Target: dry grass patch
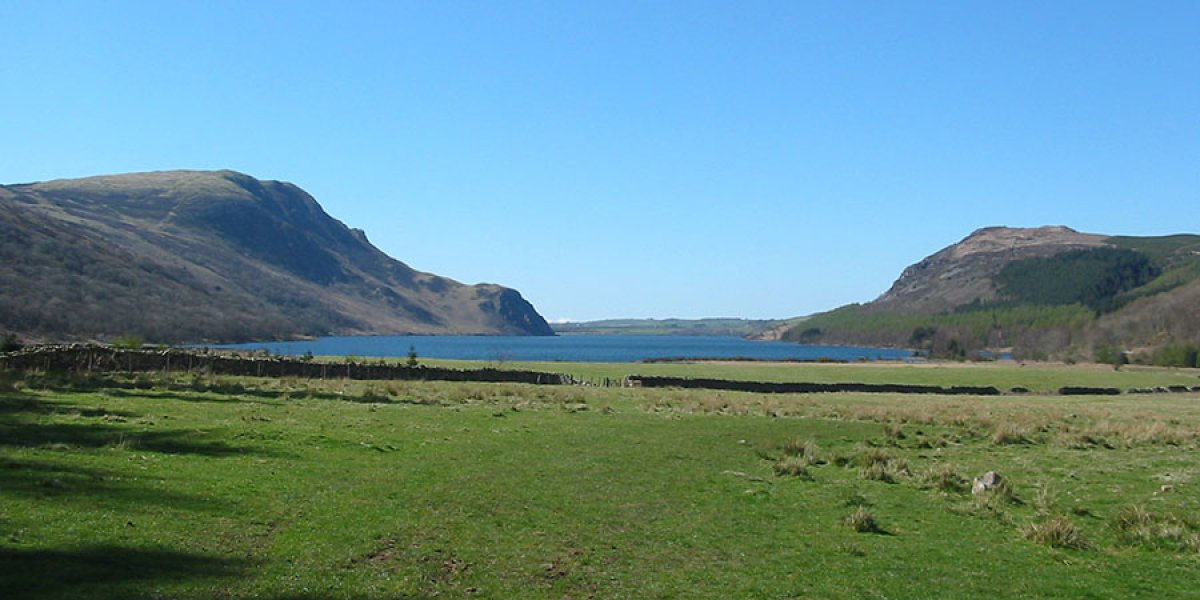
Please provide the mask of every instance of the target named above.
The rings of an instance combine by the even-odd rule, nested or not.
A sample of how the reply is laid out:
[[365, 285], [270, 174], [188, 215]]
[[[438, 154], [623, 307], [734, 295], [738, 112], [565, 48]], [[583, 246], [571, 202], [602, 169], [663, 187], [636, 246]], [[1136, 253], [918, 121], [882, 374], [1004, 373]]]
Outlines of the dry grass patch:
[[918, 480], [922, 486], [949, 493], [961, 494], [967, 492], [970, 483], [966, 477], [960, 473], [957, 467], [950, 463], [936, 463], [919, 473]]
[[799, 456], [784, 456], [775, 462], [773, 469], [776, 475], [798, 477], [804, 479], [813, 479], [808, 469], [810, 463], [805, 457]]
[[859, 477], [866, 480], [881, 481], [887, 483], [897, 483], [900, 478], [913, 476], [906, 459], [894, 456], [885, 450], [878, 448], [867, 448], [858, 454]]
[[808, 470], [808, 466], [825, 464], [820, 447], [814, 441], [801, 438], [794, 438], [786, 442], [780, 449], [783, 455], [775, 459], [774, 470], [777, 475], [794, 476], [811, 479], [811, 475]]
[[823, 455], [821, 448], [816, 442], [810, 439], [797, 438], [793, 438], [782, 446], [781, 450], [785, 456], [801, 457], [807, 460], [811, 464], [824, 464]]
[[853, 530], [860, 533], [886, 533], [886, 531], [880, 524], [872, 512], [863, 506], [859, 506], [855, 511], [845, 518], [845, 523]]
[[1121, 541], [1126, 544], [1158, 549], [1191, 552], [1200, 552], [1200, 524], [1192, 520], [1173, 513], [1152, 513], [1137, 505], [1131, 505], [1120, 510], [1112, 520]]
[[[723, 391], [650, 389], [637, 391], [642, 405], [655, 412], [808, 418], [881, 423], [886, 443], [893, 446], [913, 441], [912, 428], [925, 426], [951, 429], [941, 446], [956, 438], [986, 437], [998, 446], [1051, 441], [1066, 447], [1084, 449], [1094, 447], [1126, 447], [1147, 445], [1200, 446], [1200, 402], [1188, 395], [1122, 396], [1093, 397], [1089, 396], [1049, 397], [1042, 395], [990, 397], [878, 394], [757, 394]], [[933, 445], [921, 439], [918, 444]]]
[[1083, 535], [1081, 530], [1072, 522], [1064, 516], [1053, 516], [1043, 521], [1030, 524], [1022, 528], [1022, 535], [1029, 540], [1052, 547], [1079, 550], [1089, 549], [1093, 546]]
[[1020, 424], [1008, 422], [997, 426], [993, 432], [990, 439], [993, 444], [1000, 445], [1026, 444], [1032, 443], [1032, 434], [1029, 428]]

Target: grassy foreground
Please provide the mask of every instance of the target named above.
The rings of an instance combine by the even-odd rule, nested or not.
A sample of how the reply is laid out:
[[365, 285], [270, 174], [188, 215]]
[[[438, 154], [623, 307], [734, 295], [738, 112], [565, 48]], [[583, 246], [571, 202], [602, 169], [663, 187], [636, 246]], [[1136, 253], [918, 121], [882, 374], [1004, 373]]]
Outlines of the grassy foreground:
[[[350, 382], [162, 377], [76, 381], [37, 376], [5, 381], [0, 388], [0, 598], [662, 598], [1193, 597], [1200, 583], [1200, 462], [1200, 396], [1193, 394], [1099, 397], [1012, 396], [991, 398], [836, 394], [771, 396], [707, 391], [535, 387], [500, 384]], [[993, 491], [973, 496], [969, 480], [993, 469], [1005, 478]], [[1073, 372], [1046, 373], [1047, 384], [1080, 384]], [[1194, 378], [1196, 373], [1164, 371], [1148, 378]], [[979, 384], [979, 372], [963, 371], [964, 384]], [[863, 381], [878, 366], [850, 372]], [[713, 376], [706, 366], [693, 366], [694, 376]]]

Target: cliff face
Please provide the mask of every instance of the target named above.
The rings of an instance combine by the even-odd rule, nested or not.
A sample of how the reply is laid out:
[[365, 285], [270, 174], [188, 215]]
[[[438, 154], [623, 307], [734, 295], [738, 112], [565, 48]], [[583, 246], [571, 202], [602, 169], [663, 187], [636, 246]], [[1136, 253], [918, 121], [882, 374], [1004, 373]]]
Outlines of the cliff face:
[[364, 234], [328, 216], [311, 196], [291, 183], [258, 180], [236, 172], [173, 171], [87, 178], [0, 187], [0, 287], [0, 328], [39, 339], [104, 339], [134, 334], [155, 342], [252, 340], [321, 335], [386, 334], [483, 334], [552, 335], [549, 325], [517, 291], [495, 285], [472, 286], [414, 270], [371, 245]]

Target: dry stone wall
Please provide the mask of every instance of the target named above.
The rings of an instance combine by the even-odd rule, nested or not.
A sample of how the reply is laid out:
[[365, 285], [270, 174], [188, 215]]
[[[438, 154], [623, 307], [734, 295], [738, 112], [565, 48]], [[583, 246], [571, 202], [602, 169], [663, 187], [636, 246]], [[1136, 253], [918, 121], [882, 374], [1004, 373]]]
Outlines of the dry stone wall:
[[361, 380], [421, 380], [522, 383], [548, 385], [562, 385], [576, 383], [572, 377], [563, 374], [499, 369], [454, 369], [438, 367], [361, 363], [357, 362], [331, 363], [308, 361], [284, 357], [252, 357], [177, 349], [155, 350], [133, 350], [96, 346], [71, 345], [41, 347], [0, 355], [0, 369], [53, 371], [82, 373], [95, 372], [184, 372], [235, 376], [321, 378], [341, 378]]

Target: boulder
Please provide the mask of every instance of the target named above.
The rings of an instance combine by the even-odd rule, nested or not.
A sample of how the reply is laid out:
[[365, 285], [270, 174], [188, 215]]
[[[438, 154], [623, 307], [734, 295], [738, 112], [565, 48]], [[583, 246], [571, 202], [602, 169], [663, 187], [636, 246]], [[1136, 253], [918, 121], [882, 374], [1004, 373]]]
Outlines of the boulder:
[[974, 478], [972, 488], [972, 493], [978, 495], [991, 490], [1000, 484], [1003, 479], [1000, 474], [994, 471], [989, 471], [979, 477]]

